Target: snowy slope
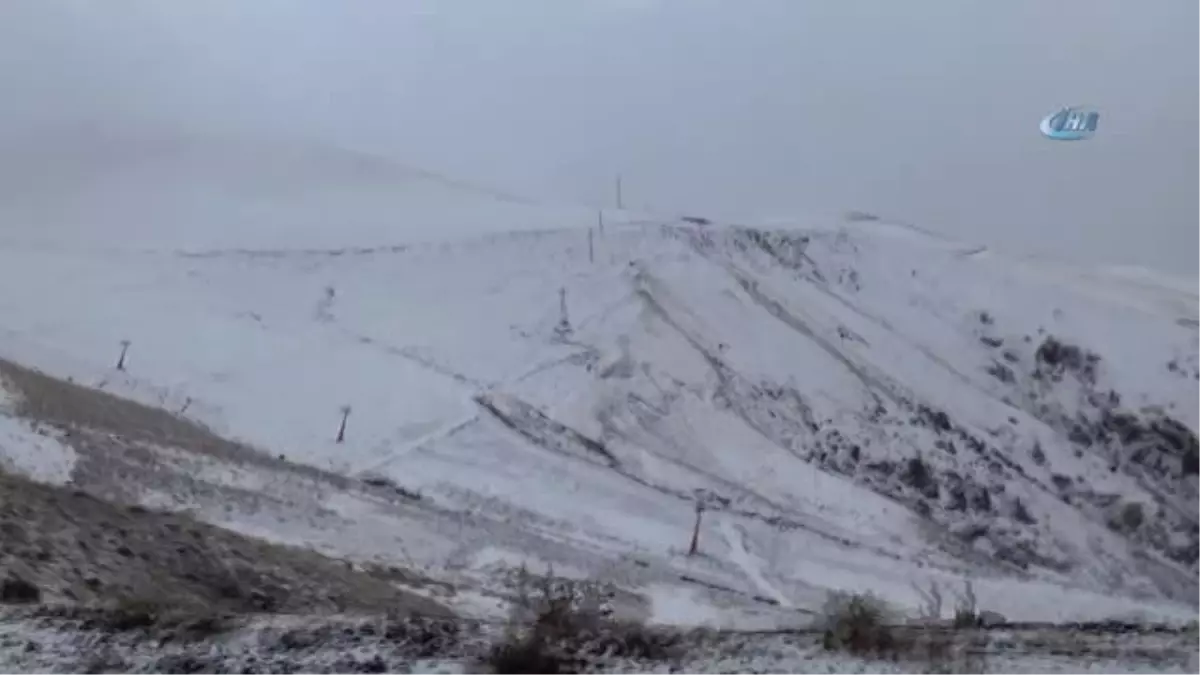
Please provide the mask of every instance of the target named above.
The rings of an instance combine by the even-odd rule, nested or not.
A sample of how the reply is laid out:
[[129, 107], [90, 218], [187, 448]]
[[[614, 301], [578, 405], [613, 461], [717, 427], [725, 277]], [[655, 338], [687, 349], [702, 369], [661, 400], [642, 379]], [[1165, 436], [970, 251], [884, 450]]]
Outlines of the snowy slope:
[[[1193, 616], [1196, 596], [1196, 476], [1182, 460], [1195, 450], [1197, 399], [1196, 297], [1183, 290], [1097, 271], [1091, 278], [981, 252], [900, 227], [868, 221], [831, 229], [777, 231], [673, 224], [627, 225], [596, 232], [590, 257], [587, 232], [570, 221], [554, 230], [518, 232], [495, 198], [449, 188], [440, 195], [423, 179], [432, 196], [399, 195], [407, 217], [445, 218], [445, 203], [479, 201], [451, 218], [465, 224], [458, 237], [435, 243], [396, 243], [385, 208], [343, 229], [320, 226], [330, 212], [315, 211], [285, 237], [267, 225], [242, 229], [127, 229], [105, 214], [108, 231], [151, 243], [119, 250], [75, 237], [86, 218], [43, 229], [8, 228], [13, 244], [0, 251], [0, 356], [178, 412], [289, 460], [350, 477], [378, 477], [425, 496], [418, 507], [384, 508], [368, 494], [331, 485], [307, 493], [289, 481], [210, 466], [206, 479], [269, 495], [271, 504], [293, 504], [295, 518], [239, 504], [187, 504], [209, 519], [268, 538], [305, 542], [348, 556], [414, 564], [465, 584], [485, 580], [498, 564], [550, 563], [562, 571], [611, 578], [646, 595], [662, 621], [777, 622], [818, 607], [827, 589], [872, 590], [906, 607], [919, 601], [911, 583], [973, 579], [982, 606], [1021, 619], [1147, 614]], [[698, 493], [707, 501], [698, 556], [686, 557]], [[113, 370], [121, 339], [132, 341], [125, 373]], [[343, 406], [351, 406], [345, 443], [334, 441]], [[88, 186], [84, 204], [122, 192]], [[562, 217], [551, 209], [522, 205], [543, 221]], [[118, 175], [132, 191], [150, 177]], [[303, 198], [271, 199], [304, 212]], [[248, 210], [247, 223], [275, 212]]]

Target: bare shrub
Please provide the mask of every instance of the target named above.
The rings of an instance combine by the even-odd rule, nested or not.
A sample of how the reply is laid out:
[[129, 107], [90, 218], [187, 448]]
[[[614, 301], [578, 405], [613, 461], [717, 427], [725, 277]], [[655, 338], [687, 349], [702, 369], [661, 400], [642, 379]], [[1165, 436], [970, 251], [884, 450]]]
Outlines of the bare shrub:
[[1110, 528], [1119, 532], [1128, 533], [1133, 532], [1140, 528], [1145, 521], [1145, 513], [1143, 505], [1138, 502], [1127, 502], [1121, 506], [1114, 516], [1110, 519], [1109, 524]]
[[508, 639], [491, 647], [484, 661], [497, 673], [528, 674], [546, 673], [551, 674], [577, 672], [576, 662], [565, 657], [549, 645], [530, 636], [517, 639]]
[[552, 568], [544, 575], [534, 575], [523, 566], [511, 572], [509, 583], [514, 590], [515, 596], [509, 617], [514, 624], [534, 626], [543, 633], [557, 635], [575, 634], [586, 631], [593, 631], [612, 615], [606, 601], [611, 595], [612, 589], [601, 584], [554, 576]]
[[35, 604], [41, 602], [42, 596], [40, 588], [35, 584], [15, 574], [10, 572], [9, 576], [0, 582], [0, 603], [21, 604]]
[[823, 646], [828, 651], [845, 651], [862, 656], [878, 656], [896, 651], [898, 642], [894, 627], [889, 625], [890, 612], [882, 600], [869, 593], [861, 594], [850, 594], [834, 590], [829, 595], [823, 608], [824, 629]]
[[943, 597], [939, 586], [936, 581], [931, 581], [928, 590], [923, 589], [914, 582], [912, 585], [922, 600], [918, 615], [921, 620], [925, 622], [935, 622], [940, 620], [941, 616], [943, 601]]
[[153, 630], [161, 632], [167, 637], [188, 640], [202, 639], [225, 632], [232, 627], [230, 616], [207, 608], [192, 606], [180, 606], [169, 599], [144, 596], [132, 596], [121, 599], [115, 606], [100, 611], [95, 618], [98, 627], [115, 632], [124, 632], [136, 630]]
[[129, 664], [124, 661], [113, 647], [109, 645], [99, 645], [87, 651], [76, 666], [78, 672], [90, 674], [130, 672], [131, 668]]
[[905, 662], [923, 673], [976, 673], [985, 670], [986, 637], [971, 629], [977, 628], [974, 593], [969, 582], [958, 600], [954, 624], [943, 623], [941, 619], [944, 597], [941, 587], [933, 581], [927, 588], [912, 584], [921, 599], [917, 624], [900, 625], [894, 622], [896, 615], [884, 602], [870, 594], [830, 593], [824, 608], [824, 649], [832, 651], [844, 651], [863, 658], [886, 658]]
[[965, 582], [963, 593], [959, 595], [954, 618], [954, 626], [957, 628], [969, 628], [978, 627], [979, 623], [979, 614], [977, 608], [977, 599], [972, 584], [969, 580]]
[[406, 656], [419, 659], [430, 658], [453, 650], [462, 637], [462, 627], [458, 619], [416, 616], [405, 613], [389, 612], [384, 630], [384, 637], [394, 644], [400, 647]]
[[115, 632], [121, 632], [143, 628], [149, 628], [157, 624], [168, 612], [170, 606], [158, 601], [142, 597], [128, 597], [122, 599], [101, 617], [101, 624]]
[[609, 602], [614, 591], [608, 585], [556, 577], [551, 572], [543, 576], [534, 576], [523, 567], [515, 571], [511, 583], [516, 591], [504, 639], [492, 647], [485, 662], [499, 673], [542, 673], [575, 672], [589, 658], [611, 656], [660, 661], [673, 657], [681, 639], [677, 633], [632, 622], [613, 620]]

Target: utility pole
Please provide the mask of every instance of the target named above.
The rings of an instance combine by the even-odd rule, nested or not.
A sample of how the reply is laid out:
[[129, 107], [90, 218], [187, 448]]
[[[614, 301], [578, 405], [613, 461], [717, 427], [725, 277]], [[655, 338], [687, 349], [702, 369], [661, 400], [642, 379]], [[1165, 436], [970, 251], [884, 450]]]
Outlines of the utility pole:
[[593, 230], [589, 227], [588, 234], [588, 245], [589, 263], [594, 263], [594, 235]]
[[599, 232], [603, 237], [604, 231], [604, 224], [603, 211], [602, 209], [598, 211], [597, 218]]
[[341, 407], [342, 416], [335, 442], [340, 443], [344, 442], [348, 416], [351, 411], [351, 406], [347, 405]]
[[688, 554], [688, 556], [694, 556], [698, 551], [698, 540], [700, 529], [702, 514], [705, 509], [704, 503], [701, 499], [697, 499], [695, 506], [695, 522]]
[[568, 316], [567, 310], [566, 291], [565, 287], [560, 287], [559, 291], [560, 305], [560, 319], [554, 330], [556, 337], [562, 340], [568, 339], [571, 335], [572, 331]]
[[121, 349], [119, 359], [116, 365], [116, 369], [120, 371], [125, 371], [125, 362], [128, 349], [131, 344], [131, 341], [126, 339], [120, 341]]
[[622, 178], [619, 173], [616, 177], [616, 204], [618, 209], [623, 209], [622, 184]]

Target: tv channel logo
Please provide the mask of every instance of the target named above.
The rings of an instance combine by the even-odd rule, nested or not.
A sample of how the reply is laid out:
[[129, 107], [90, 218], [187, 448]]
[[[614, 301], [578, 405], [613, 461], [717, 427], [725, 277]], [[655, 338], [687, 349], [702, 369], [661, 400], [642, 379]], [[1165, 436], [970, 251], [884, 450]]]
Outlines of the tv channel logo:
[[1099, 117], [1099, 112], [1090, 108], [1079, 106], [1065, 107], [1044, 117], [1039, 126], [1042, 135], [1053, 140], [1082, 140], [1090, 138], [1096, 133]]

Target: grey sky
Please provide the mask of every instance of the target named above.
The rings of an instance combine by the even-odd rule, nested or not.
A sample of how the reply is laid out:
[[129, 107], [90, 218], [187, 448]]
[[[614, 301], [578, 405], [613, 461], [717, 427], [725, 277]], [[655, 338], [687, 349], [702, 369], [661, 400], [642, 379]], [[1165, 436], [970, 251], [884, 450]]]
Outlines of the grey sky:
[[[1198, 265], [1198, 9], [1195, 0], [676, 0], [304, 1], [6, 0], [0, 3], [0, 133], [9, 138], [81, 119], [125, 126], [147, 124], [219, 133], [281, 135], [373, 151], [410, 164], [544, 198], [593, 204], [611, 199], [612, 175], [621, 171], [632, 205], [750, 219], [832, 208], [874, 211], [974, 241], [1083, 261], [1139, 264], [1194, 276]], [[1052, 142], [1037, 135], [1038, 119], [1062, 104], [1090, 104], [1102, 110], [1099, 134], [1085, 143]]]

